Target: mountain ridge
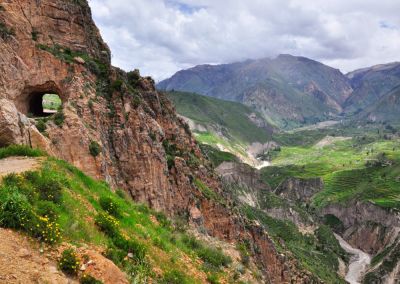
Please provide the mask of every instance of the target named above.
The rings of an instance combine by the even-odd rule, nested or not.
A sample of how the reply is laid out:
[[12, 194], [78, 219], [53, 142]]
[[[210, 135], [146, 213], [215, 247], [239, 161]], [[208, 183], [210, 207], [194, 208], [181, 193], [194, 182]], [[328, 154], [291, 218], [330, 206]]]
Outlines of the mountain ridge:
[[327, 119], [333, 115], [339, 114], [342, 110], [340, 104], [348, 97], [352, 90], [347, 78], [337, 70], [311, 59], [284, 54], [272, 59], [267, 58], [220, 65], [202, 65], [178, 72], [170, 78], [159, 83], [157, 87], [163, 90], [176, 90], [193, 92], [222, 99], [240, 102], [253, 108], [258, 111], [271, 123], [283, 127], [292, 124], [296, 125], [306, 122], [316, 122]]
[[325, 120], [334, 119], [351, 116], [365, 108], [370, 107], [394, 87], [400, 84], [400, 63], [396, 62], [381, 64], [355, 70], [343, 75], [340, 70], [325, 65], [315, 60], [300, 56], [281, 54], [274, 58], [250, 59], [245, 61], [228, 64], [214, 65], [206, 64], [179, 71], [171, 77], [157, 84], [157, 88], [164, 90], [186, 91], [227, 100], [239, 102], [251, 107], [262, 114], [269, 123], [284, 129], [315, 123]]

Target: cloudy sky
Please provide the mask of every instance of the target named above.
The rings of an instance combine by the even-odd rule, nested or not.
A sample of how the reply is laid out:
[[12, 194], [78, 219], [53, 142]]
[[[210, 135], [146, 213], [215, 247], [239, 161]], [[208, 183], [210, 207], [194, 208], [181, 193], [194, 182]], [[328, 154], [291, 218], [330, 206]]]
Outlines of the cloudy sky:
[[89, 0], [95, 20], [104, 38], [111, 48], [113, 55], [113, 64], [127, 70], [140, 68], [142, 75], [152, 75], [157, 81], [169, 77], [179, 70], [206, 63], [217, 64], [266, 57], [273, 57], [282, 53], [304, 56], [317, 60], [346, 72], [375, 64], [400, 61], [400, 0], [223, 0]]

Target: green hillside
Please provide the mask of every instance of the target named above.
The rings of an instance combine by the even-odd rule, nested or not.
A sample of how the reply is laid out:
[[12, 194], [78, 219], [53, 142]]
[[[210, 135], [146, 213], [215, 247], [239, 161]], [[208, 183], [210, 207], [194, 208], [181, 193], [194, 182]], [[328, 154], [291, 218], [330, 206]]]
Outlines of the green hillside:
[[[104, 249], [104, 256], [110, 259], [126, 273], [131, 283], [159, 283], [178, 284], [205, 283], [209, 278], [210, 283], [219, 283], [218, 279], [226, 283], [232, 279], [235, 270], [233, 260], [218, 247], [197, 239], [188, 230], [186, 220], [180, 219], [171, 220], [161, 213], [150, 209], [144, 205], [135, 203], [122, 191], [113, 192], [105, 182], [94, 180], [66, 162], [47, 156], [40, 151], [20, 146], [11, 146], [7, 148], [0, 148], [0, 158], [12, 156], [35, 156], [42, 165], [37, 169], [19, 174], [10, 174], [0, 179], [0, 227], [13, 229], [42, 243], [46, 248], [46, 252], [57, 254], [57, 250], [67, 247], [75, 248], [95, 246]], [[59, 269], [71, 275], [76, 279], [85, 277], [79, 270], [79, 259], [72, 263], [59, 261]], [[74, 257], [70, 250], [66, 250], [65, 257]], [[78, 257], [84, 259], [84, 255]]]
[[[222, 134], [226, 137], [238, 142], [246, 143], [259, 142], [264, 142], [270, 139], [272, 127], [265, 122], [260, 115], [256, 113], [248, 107], [239, 103], [221, 100], [192, 93], [178, 92], [169, 92], [168, 96], [174, 104], [178, 113], [206, 127], [211, 126], [216, 126], [216, 128], [221, 128]], [[259, 122], [265, 125], [261, 128], [251, 121], [249, 117], [253, 113]]]

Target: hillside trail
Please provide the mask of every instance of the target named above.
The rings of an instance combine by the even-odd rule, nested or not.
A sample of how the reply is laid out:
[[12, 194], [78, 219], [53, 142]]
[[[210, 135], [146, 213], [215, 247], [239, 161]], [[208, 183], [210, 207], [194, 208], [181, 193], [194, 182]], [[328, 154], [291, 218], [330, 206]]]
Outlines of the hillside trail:
[[349, 244], [342, 238], [339, 235], [335, 234], [336, 239], [338, 240], [342, 248], [347, 252], [352, 255], [346, 276], [345, 275], [345, 280], [351, 284], [359, 284], [361, 276], [364, 274], [370, 264], [371, 260], [371, 256], [364, 252], [360, 250], [353, 247]]
[[23, 172], [37, 169], [40, 165], [41, 160], [40, 158], [20, 157], [9, 157], [4, 159], [0, 159], [0, 181], [2, 177], [12, 173], [21, 173]]

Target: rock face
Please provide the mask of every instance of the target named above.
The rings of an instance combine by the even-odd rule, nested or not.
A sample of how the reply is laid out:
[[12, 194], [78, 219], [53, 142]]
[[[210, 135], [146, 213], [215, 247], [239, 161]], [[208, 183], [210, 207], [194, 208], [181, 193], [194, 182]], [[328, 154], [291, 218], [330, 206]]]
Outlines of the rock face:
[[356, 201], [349, 204], [332, 204], [321, 210], [320, 215], [324, 216], [329, 215], [333, 215], [337, 217], [343, 225], [341, 230], [342, 236], [352, 245], [372, 255], [382, 253], [382, 257], [383, 261], [388, 260], [387, 263], [380, 262], [371, 267], [364, 280], [364, 283], [397, 283], [392, 281], [399, 276], [398, 266], [400, 246], [399, 243], [400, 221], [400, 217], [398, 213], [388, 211], [371, 203]]
[[269, 186], [264, 183], [261, 179], [260, 172], [249, 165], [242, 163], [228, 162], [224, 162], [216, 168], [216, 172], [228, 183], [232, 183], [244, 188], [249, 189], [257, 190], [266, 189], [270, 190]]
[[[156, 91], [151, 78], [141, 78], [137, 72], [126, 73], [110, 66], [110, 51], [101, 38], [92, 20], [89, 6], [85, 0], [43, 0], [39, 1], [17, 0], [1, 1], [0, 21], [15, 32], [0, 38], [0, 124], [6, 135], [0, 135], [1, 146], [17, 143], [40, 147], [59, 158], [66, 160], [93, 177], [104, 179], [115, 188], [124, 188], [136, 201], [149, 204], [152, 208], [165, 211], [169, 215], [180, 214], [203, 226], [209, 234], [230, 242], [247, 239], [258, 248], [254, 256], [265, 273], [265, 277], [272, 283], [286, 283], [291, 280], [303, 283], [308, 279], [303, 272], [298, 271], [295, 263], [288, 265], [283, 257], [276, 250], [272, 241], [263, 229], [233, 214], [228, 196], [225, 206], [206, 198], [193, 181], [198, 178], [211, 189], [217, 192], [222, 192], [221, 186], [215, 174], [209, 169], [183, 120], [177, 117], [173, 107], [166, 97]], [[35, 127], [35, 119], [28, 119], [32, 109], [40, 109], [37, 103], [45, 93], [57, 93], [62, 101], [62, 111], [46, 122], [46, 135], [42, 135]]]
[[321, 178], [303, 179], [296, 178], [290, 177], [279, 185], [275, 190], [275, 194], [287, 199], [294, 201], [306, 202], [308, 203], [313, 195], [322, 190], [324, 186], [323, 182]]

